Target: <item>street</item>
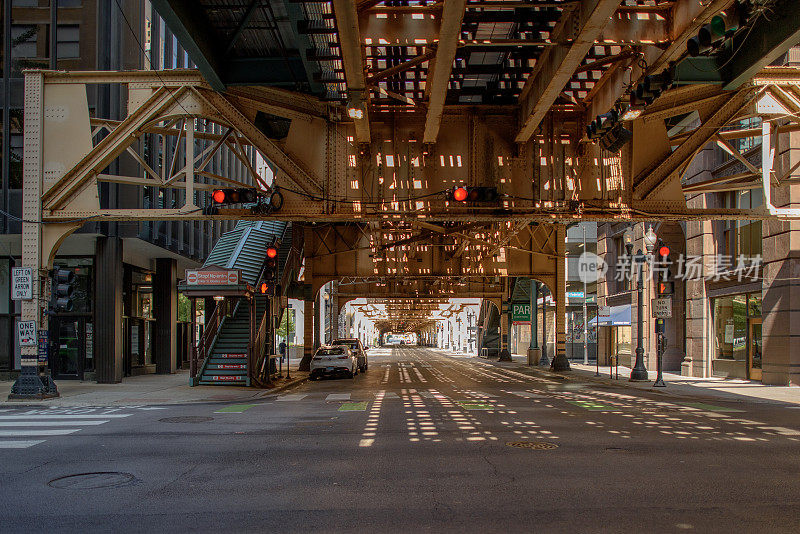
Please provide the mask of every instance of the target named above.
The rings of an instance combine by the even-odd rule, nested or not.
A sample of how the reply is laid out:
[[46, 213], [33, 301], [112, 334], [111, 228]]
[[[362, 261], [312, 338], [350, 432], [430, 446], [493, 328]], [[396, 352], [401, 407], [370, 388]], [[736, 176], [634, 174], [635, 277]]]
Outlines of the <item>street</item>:
[[0, 532], [56, 530], [60, 532], [247, 531], [274, 532], [628, 532], [798, 532], [800, 525], [800, 411], [783, 404], [711, 400], [629, 389], [624, 382], [609, 384], [474, 358], [410, 346], [369, 350], [369, 371], [354, 378], [318, 380], [248, 404], [213, 403], [103, 408], [0, 408], [0, 476], [7, 500], [0, 518]]

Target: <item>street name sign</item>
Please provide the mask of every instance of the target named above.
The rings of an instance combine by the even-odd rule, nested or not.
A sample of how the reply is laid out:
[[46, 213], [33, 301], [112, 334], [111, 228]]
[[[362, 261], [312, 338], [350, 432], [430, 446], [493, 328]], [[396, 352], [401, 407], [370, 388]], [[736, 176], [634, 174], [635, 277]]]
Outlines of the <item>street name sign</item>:
[[659, 297], [651, 300], [652, 316], [654, 318], [659, 318], [663, 319], [672, 317], [672, 297]]
[[240, 283], [239, 270], [186, 270], [186, 285], [236, 285]]
[[33, 268], [12, 268], [12, 300], [31, 300], [33, 297]]

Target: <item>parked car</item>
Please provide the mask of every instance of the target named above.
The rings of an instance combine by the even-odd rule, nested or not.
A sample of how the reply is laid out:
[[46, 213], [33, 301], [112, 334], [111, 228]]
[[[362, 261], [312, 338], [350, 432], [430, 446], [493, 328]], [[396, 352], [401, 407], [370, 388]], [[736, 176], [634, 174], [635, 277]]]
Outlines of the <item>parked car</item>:
[[336, 346], [323, 346], [316, 350], [311, 362], [310, 379], [314, 380], [320, 377], [333, 375], [344, 374], [351, 378], [357, 374], [358, 370], [358, 363], [356, 355], [345, 345], [338, 345]]
[[343, 338], [332, 341], [332, 345], [337, 346], [341, 345], [346, 346], [355, 354], [357, 358], [359, 371], [364, 373], [368, 368], [368, 362], [366, 349], [358, 338]]

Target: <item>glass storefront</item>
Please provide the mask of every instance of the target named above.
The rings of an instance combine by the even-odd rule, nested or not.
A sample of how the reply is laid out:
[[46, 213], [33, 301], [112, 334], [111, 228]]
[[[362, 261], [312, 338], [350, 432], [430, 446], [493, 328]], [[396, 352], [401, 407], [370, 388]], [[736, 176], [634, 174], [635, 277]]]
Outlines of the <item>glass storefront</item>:
[[152, 348], [152, 341], [155, 321], [153, 308], [152, 273], [129, 266], [124, 266], [127, 271], [124, 292], [124, 307], [123, 326], [124, 352], [123, 364], [125, 377], [154, 371], [154, 364]]
[[714, 374], [742, 378], [760, 379], [762, 357], [761, 322], [761, 293], [749, 293], [713, 298], [712, 303], [714, 326]]
[[49, 364], [55, 378], [62, 379], [68, 378], [84, 380], [86, 373], [91, 373], [95, 371], [93, 339], [94, 262], [93, 258], [56, 258], [54, 266], [72, 270], [75, 276], [74, 289], [72, 297], [73, 310], [69, 312], [59, 312], [52, 316], [49, 323], [51, 350]]

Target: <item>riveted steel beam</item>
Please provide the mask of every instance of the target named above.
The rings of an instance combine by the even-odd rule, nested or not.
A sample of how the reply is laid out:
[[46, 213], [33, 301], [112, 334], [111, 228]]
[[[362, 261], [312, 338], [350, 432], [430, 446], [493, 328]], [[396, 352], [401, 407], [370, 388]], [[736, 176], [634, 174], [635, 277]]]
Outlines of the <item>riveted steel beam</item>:
[[[361, 45], [361, 40], [357, 7], [352, 1], [344, 0], [334, 0], [333, 3], [342, 55], [347, 85], [348, 96], [351, 100], [350, 107], [357, 110], [352, 117], [355, 124], [356, 138], [359, 143], [368, 143], [371, 139], [370, 135], [369, 114], [366, 103], [366, 88], [365, 71]], [[355, 114], [360, 112], [360, 116]]]
[[429, 68], [429, 75], [425, 90], [429, 90], [429, 98], [423, 139], [423, 143], [435, 143], [439, 132], [446, 95], [459, 38], [466, 4], [466, 0], [445, 0], [442, 15], [442, 21], [434, 63]]
[[[555, 35], [553, 40], [564, 40], [565, 44], [547, 49], [526, 82], [519, 99], [521, 127], [516, 137], [518, 143], [527, 142], [536, 130], [546, 114], [602, 32], [621, 3], [620, 0], [583, 0], [578, 8], [563, 14], [569, 20], [560, 21], [561, 31], [559, 35]], [[565, 43], [570, 37], [574, 37], [569, 43]]]

